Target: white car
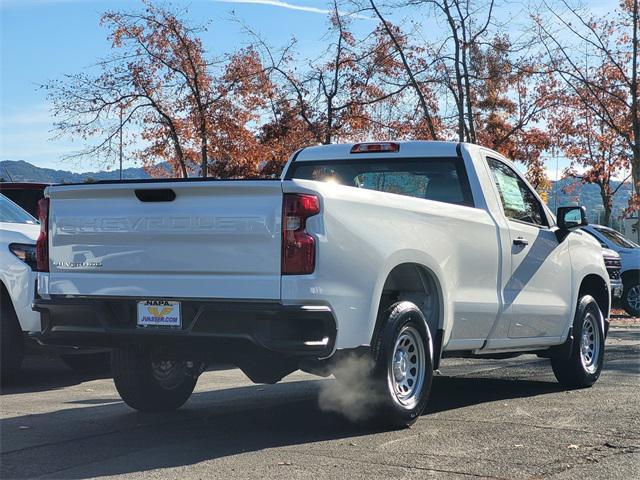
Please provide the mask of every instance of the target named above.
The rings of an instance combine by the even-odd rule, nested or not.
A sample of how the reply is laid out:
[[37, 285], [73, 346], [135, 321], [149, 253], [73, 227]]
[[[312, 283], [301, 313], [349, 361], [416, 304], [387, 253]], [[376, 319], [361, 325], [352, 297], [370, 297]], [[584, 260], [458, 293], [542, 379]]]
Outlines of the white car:
[[115, 384], [124, 401], [138, 410], [168, 410], [180, 407], [190, 397], [204, 364], [216, 361], [236, 364], [255, 382], [274, 383], [298, 368], [322, 375], [334, 373], [345, 390], [366, 387], [367, 410], [389, 425], [408, 425], [415, 421], [427, 404], [433, 372], [443, 356], [457, 355], [501, 358], [529, 351], [549, 358], [560, 383], [572, 387], [592, 386], [601, 373], [611, 289], [599, 242], [577, 228], [587, 224], [584, 207], [560, 207], [557, 220], [515, 167], [500, 154], [473, 144], [417, 141], [316, 146], [300, 150], [291, 157], [280, 180], [152, 180], [52, 186], [45, 191], [50, 203], [38, 251], [38, 295], [34, 306], [43, 313], [43, 332], [38, 338], [43, 344], [115, 347], [112, 364]]
[[[11, 201], [4, 195], [0, 193], [0, 286], [1, 290], [0, 311], [1, 327], [0, 331], [1, 353], [0, 363], [1, 377], [3, 381], [14, 378], [20, 369], [25, 352], [43, 350], [31, 348], [35, 342], [29, 342], [28, 333], [36, 334], [40, 332], [42, 327], [40, 314], [32, 309], [35, 289], [36, 270], [36, 242], [41, 229], [37, 220], [18, 205]], [[105, 350], [85, 349], [78, 349], [74, 347], [47, 349], [49, 353], [60, 354], [60, 358], [71, 368], [82, 373], [102, 373], [108, 371], [110, 367], [109, 352]]]
[[36, 258], [35, 245], [41, 229], [36, 219], [6, 197], [0, 193], [0, 285], [1, 291], [0, 310], [1, 373], [3, 380], [11, 377], [20, 369], [24, 352], [23, 331], [41, 331], [40, 314], [31, 309], [34, 296]]

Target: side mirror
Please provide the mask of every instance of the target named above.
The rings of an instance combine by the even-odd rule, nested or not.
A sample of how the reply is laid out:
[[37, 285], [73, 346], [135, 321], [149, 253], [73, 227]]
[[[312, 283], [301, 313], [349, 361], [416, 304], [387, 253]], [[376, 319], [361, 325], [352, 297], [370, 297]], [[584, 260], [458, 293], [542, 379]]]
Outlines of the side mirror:
[[569, 207], [559, 207], [557, 211], [557, 223], [560, 230], [564, 230], [566, 231], [581, 227], [588, 225], [588, 221], [586, 215], [586, 208], [583, 206], [571, 206]]

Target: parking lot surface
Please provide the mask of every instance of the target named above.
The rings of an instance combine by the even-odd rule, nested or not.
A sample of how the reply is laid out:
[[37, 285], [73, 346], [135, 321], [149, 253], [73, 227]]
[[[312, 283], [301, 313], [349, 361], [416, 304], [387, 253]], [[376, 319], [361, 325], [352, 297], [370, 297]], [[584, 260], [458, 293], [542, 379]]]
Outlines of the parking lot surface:
[[389, 478], [555, 478], [625, 479], [640, 478], [640, 328], [613, 328], [608, 339], [604, 372], [595, 387], [564, 392], [555, 381], [548, 361], [529, 355], [509, 360], [446, 359], [434, 383], [428, 410], [411, 429], [392, 431], [369, 430], [346, 421], [340, 414], [321, 408], [318, 400], [323, 390], [339, 388], [334, 379], [321, 379], [297, 372], [278, 385], [252, 385], [238, 369], [219, 369], [203, 373], [193, 397], [179, 412], [168, 414], [138, 414], [121, 402], [110, 378], [87, 378], [69, 371], [60, 361], [38, 358], [27, 361], [21, 380], [4, 388], [0, 400], [1, 478], [91, 478], [96, 477], [159, 478], [314, 478], [384, 479]]

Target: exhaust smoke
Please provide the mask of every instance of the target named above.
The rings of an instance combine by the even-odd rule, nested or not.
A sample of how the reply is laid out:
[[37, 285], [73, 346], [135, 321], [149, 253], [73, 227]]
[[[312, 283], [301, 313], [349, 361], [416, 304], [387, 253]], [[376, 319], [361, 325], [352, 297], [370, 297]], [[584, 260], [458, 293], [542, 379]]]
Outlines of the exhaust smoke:
[[353, 422], [361, 422], [373, 417], [383, 401], [383, 397], [373, 378], [373, 361], [369, 355], [350, 355], [338, 361], [333, 365], [332, 371], [337, 381], [322, 382], [319, 394], [319, 407], [322, 411], [340, 414]]

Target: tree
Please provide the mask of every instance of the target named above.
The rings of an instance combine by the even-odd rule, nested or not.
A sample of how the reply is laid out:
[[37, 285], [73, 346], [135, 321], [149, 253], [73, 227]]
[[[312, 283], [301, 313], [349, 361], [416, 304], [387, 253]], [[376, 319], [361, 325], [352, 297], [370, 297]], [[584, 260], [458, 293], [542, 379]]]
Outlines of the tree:
[[[361, 139], [376, 129], [373, 111], [375, 106], [389, 102], [407, 88], [405, 84], [399, 85], [394, 81], [400, 74], [400, 69], [390, 52], [390, 44], [378, 29], [358, 40], [349, 29], [350, 17], [339, 9], [338, 3], [334, 1], [326, 37], [331, 39], [325, 51], [315, 59], [309, 61], [304, 72], [300, 73], [295, 61], [293, 50], [295, 42], [277, 53], [264, 41], [252, 32], [276, 87], [271, 98], [273, 119], [268, 129], [272, 134], [280, 129], [289, 130], [294, 124], [303, 145], [310, 143], [328, 144], [340, 140]], [[301, 125], [305, 126], [306, 133], [301, 130]], [[287, 122], [286, 126], [278, 124], [283, 121]]]
[[[551, 123], [566, 157], [571, 160], [571, 166], [565, 173], [566, 177], [580, 178], [582, 183], [592, 183], [598, 185], [602, 202], [605, 224], [610, 225], [613, 206], [613, 198], [624, 183], [620, 182], [615, 188], [612, 179], [624, 177], [629, 170], [631, 156], [624, 139], [609, 127], [608, 122], [603, 121], [602, 115], [595, 115], [592, 110], [584, 105], [582, 99], [585, 94], [582, 90], [586, 87], [580, 87], [578, 93], [564, 88], [562, 100], [554, 110]], [[605, 88], [598, 94], [598, 103], [604, 107], [611, 99], [610, 93], [617, 88], [616, 74], [608, 67], [606, 60], [592, 72], [599, 77], [598, 83]], [[611, 107], [611, 112], [621, 116], [625, 112], [615, 112]]]
[[262, 65], [260, 56], [251, 46], [240, 50], [231, 56], [216, 87], [216, 100], [213, 104], [210, 112], [207, 133], [210, 140], [210, 155], [213, 160], [208, 167], [208, 174], [221, 178], [231, 178], [254, 177], [260, 175], [261, 166], [264, 156], [256, 135], [255, 127], [261, 120], [262, 110], [266, 107], [268, 94], [272, 86]]
[[[638, 64], [640, 53], [640, 42], [639, 33], [640, 23], [639, 0], [621, 0], [619, 9], [614, 13], [603, 17], [588, 17], [582, 10], [572, 7], [564, 0], [560, 0], [563, 12], [554, 6], [546, 4], [546, 11], [533, 16], [540, 40], [554, 73], [561, 79], [569, 93], [580, 103], [584, 112], [589, 112], [590, 121], [595, 131], [601, 130], [618, 137], [626, 151], [630, 152], [632, 175], [635, 193], [630, 203], [630, 208], [637, 211], [640, 204], [640, 125]], [[558, 29], [562, 31], [562, 36], [557, 33]]]
[[[443, 106], [439, 118], [432, 121], [440, 126], [438, 138], [454, 137], [459, 141], [479, 143], [495, 150], [528, 166], [528, 178], [543, 192], [549, 185], [541, 155], [551, 142], [543, 126], [546, 112], [555, 99], [548, 95], [547, 78], [533, 59], [527, 56], [528, 43], [514, 44], [509, 37], [494, 21], [495, 0], [481, 4], [468, 0], [405, 0], [399, 3], [415, 8], [425, 7], [430, 14], [428, 22], [440, 21], [444, 26], [443, 38], [434, 44], [420, 47], [405, 45], [399, 51], [409, 50], [412, 55], [401, 55], [408, 82], [418, 93], [429, 85], [429, 94]], [[374, 0], [366, 0], [362, 9], [374, 11], [392, 41], [399, 37], [397, 27], [391, 28]], [[438, 111], [437, 106], [431, 105], [424, 110]]]
[[[148, 169], [152, 169], [160, 158], [169, 161], [174, 172], [186, 177], [192, 172], [199, 172], [203, 176], [226, 171], [221, 164], [232, 161], [236, 163], [230, 170], [238, 174], [238, 164], [246, 166], [252, 163], [246, 152], [255, 152], [252, 148], [245, 149], [242, 157], [237, 159], [237, 137], [252, 138], [246, 125], [254, 119], [251, 112], [260, 97], [257, 93], [263, 85], [263, 70], [254, 52], [250, 49], [241, 50], [226, 58], [208, 62], [199, 34], [204, 28], [191, 26], [176, 12], [145, 2], [143, 12], [107, 12], [102, 17], [102, 24], [109, 28], [113, 55], [97, 64], [98, 74], [84, 73], [66, 76], [63, 80], [53, 81], [46, 85], [52, 102], [57, 134], [79, 136], [86, 140], [98, 138], [98, 142], [81, 151], [76, 155], [112, 159], [117, 155], [116, 140], [124, 129], [144, 140], [129, 142]], [[209, 164], [215, 155], [215, 167]]]
[[432, 140], [438, 140], [439, 136], [434, 118], [434, 113], [437, 109], [432, 92], [424, 82], [419, 82], [416, 76], [416, 70], [421, 67], [411, 65], [409, 58], [406, 51], [408, 47], [399, 28], [387, 21], [376, 4], [374, 0], [369, 0], [369, 6], [381, 23], [383, 32], [389, 37], [398, 56], [407, 79], [408, 83], [414, 91], [418, 100], [418, 105], [428, 133], [428, 138]]
[[[128, 62], [134, 85], [139, 85], [143, 92], [166, 88], [167, 84], [176, 84], [176, 91], [172, 92], [173, 107], [177, 106], [189, 116], [185, 125], [192, 126], [200, 148], [201, 175], [206, 176], [208, 171], [207, 164], [208, 160], [207, 125], [209, 113], [213, 100], [212, 77], [208, 70], [201, 41], [196, 36], [197, 30], [189, 27], [172, 12], [156, 7], [149, 1], [143, 13], [107, 12], [102, 17], [102, 23], [111, 29], [112, 46], [121, 49], [123, 57], [139, 59]], [[163, 84], [157, 84], [149, 74], [155, 72], [160, 73]]]
[[471, 49], [470, 71], [472, 72], [471, 110], [475, 119], [475, 137], [474, 142], [491, 148], [514, 160], [524, 163], [527, 167], [527, 179], [546, 200], [547, 192], [551, 184], [546, 174], [543, 153], [552, 147], [554, 141], [545, 125], [549, 113], [558, 102], [554, 89], [555, 85], [546, 72], [530, 58], [515, 54], [514, 47], [507, 35], [497, 35], [490, 40], [488, 47], [478, 46]]
[[263, 163], [260, 174], [267, 176], [279, 175], [291, 154], [301, 148], [317, 143], [316, 137], [311, 131], [294, 104], [278, 93], [278, 89], [274, 89], [269, 98], [270, 118], [260, 128], [257, 135], [260, 147], [263, 152]]

